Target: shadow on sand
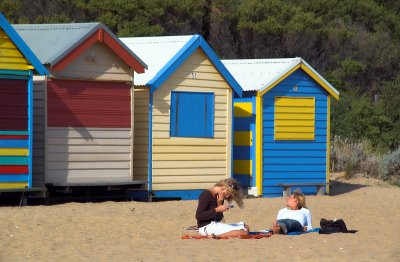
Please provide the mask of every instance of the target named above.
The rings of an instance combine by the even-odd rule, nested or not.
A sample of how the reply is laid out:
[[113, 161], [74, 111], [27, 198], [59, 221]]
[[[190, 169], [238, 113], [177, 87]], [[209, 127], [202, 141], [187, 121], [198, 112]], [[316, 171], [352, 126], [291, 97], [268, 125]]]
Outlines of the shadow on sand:
[[368, 185], [355, 184], [351, 183], [346, 183], [346, 181], [340, 180], [342, 181], [336, 180], [331, 180], [330, 183], [330, 191], [329, 195], [333, 196], [343, 194], [348, 193], [352, 191], [357, 190], [364, 187], [367, 187]]

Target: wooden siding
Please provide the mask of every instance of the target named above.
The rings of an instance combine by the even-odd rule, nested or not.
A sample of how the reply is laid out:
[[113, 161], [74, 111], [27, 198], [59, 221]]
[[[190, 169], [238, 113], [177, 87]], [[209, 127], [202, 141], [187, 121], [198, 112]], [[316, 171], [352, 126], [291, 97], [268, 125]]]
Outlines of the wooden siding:
[[22, 54], [14, 44], [9, 38], [5, 32], [1, 29], [0, 30], [0, 69], [21, 70], [27, 70], [32, 69], [25, 57]]
[[[231, 174], [231, 153], [232, 127], [231, 123], [232, 111], [232, 90], [210, 61], [202, 51], [198, 49], [156, 90], [153, 97], [152, 148], [153, 152], [152, 173], [153, 191], [160, 190], [203, 189], [213, 185], [218, 180], [225, 178]], [[170, 137], [170, 91], [214, 92], [215, 96], [214, 138], [194, 138]]]
[[0, 130], [16, 130], [27, 131], [28, 129], [28, 80], [0, 79]]
[[275, 102], [274, 133], [275, 140], [313, 140], [315, 137], [315, 101], [314, 97], [275, 97]]
[[33, 90], [33, 104], [34, 102], [33, 111], [34, 120], [33, 123], [33, 150], [32, 173], [32, 187], [43, 187], [45, 184], [45, 113], [46, 77], [34, 77]]
[[[262, 168], [263, 172], [262, 182], [263, 188], [263, 196], [281, 196], [283, 188], [276, 186], [277, 183], [292, 182], [325, 182], [326, 176], [327, 128], [327, 99], [328, 93], [301, 69], [298, 69], [263, 96], [262, 119], [262, 132], [263, 164]], [[275, 97], [283, 97], [313, 97], [315, 100], [315, 140], [302, 140], [280, 141], [274, 139], [274, 123]], [[301, 188], [304, 193], [315, 193], [315, 188]]]
[[106, 44], [96, 43], [81, 54], [61, 71], [54, 73], [55, 78], [56, 77], [91, 80], [108, 80], [131, 81], [131, 76], [129, 66], [116, 55]]
[[117, 127], [126, 128], [131, 127], [131, 87], [130, 83], [107, 82], [62, 80], [61, 79], [48, 81], [47, 96], [47, 125], [50, 127], [108, 127], [112, 128]]
[[135, 106], [134, 111], [134, 139], [133, 162], [133, 180], [139, 180], [148, 181], [148, 147], [149, 117], [149, 89], [135, 88], [134, 101]]
[[127, 182], [132, 180], [130, 168], [131, 158], [131, 128], [61, 128], [47, 127], [46, 151], [47, 149], [46, 183], [51, 183], [55, 185], [65, 185], [79, 183], [93, 183], [91, 184], [110, 182]]
[[235, 98], [234, 103], [234, 136], [233, 157], [234, 161], [233, 166], [233, 177], [239, 181], [243, 187], [250, 187], [255, 185], [255, 179], [254, 175], [255, 167], [255, 113], [255, 100], [251, 97], [246, 97], [242, 98]]

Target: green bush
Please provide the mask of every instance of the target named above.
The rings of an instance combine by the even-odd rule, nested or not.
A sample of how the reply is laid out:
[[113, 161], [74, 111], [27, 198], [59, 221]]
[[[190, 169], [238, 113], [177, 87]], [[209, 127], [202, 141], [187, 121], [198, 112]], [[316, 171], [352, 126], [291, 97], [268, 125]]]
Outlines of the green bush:
[[384, 180], [388, 181], [398, 186], [400, 186], [400, 146], [398, 149], [390, 153], [385, 155], [382, 160], [380, 167], [381, 175], [380, 173], [380, 178]]

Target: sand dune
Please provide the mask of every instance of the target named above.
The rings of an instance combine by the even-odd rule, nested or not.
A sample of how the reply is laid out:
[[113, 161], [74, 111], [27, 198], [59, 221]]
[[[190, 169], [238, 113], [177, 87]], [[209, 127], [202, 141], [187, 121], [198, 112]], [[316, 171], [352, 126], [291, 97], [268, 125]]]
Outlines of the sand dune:
[[[188, 226], [195, 225], [194, 215], [197, 201], [170, 201], [146, 203], [137, 202], [70, 203], [48, 206], [0, 207], [0, 261], [240, 261], [400, 261], [400, 204], [399, 199], [400, 189], [377, 180], [360, 177], [349, 180], [333, 180], [331, 195], [319, 197], [315, 196], [307, 196], [307, 203], [313, 215], [313, 227], [319, 227], [320, 218], [343, 218], [349, 228], [358, 230], [357, 234], [342, 234], [322, 235], [312, 233], [296, 236], [287, 236], [275, 235], [269, 238], [258, 239], [200, 240], [182, 240], [180, 235], [194, 232], [185, 230]], [[246, 221], [254, 231], [269, 228], [278, 211], [284, 204], [283, 198], [259, 198], [257, 199], [245, 199], [245, 209], [234, 208], [225, 214], [226, 222]]]

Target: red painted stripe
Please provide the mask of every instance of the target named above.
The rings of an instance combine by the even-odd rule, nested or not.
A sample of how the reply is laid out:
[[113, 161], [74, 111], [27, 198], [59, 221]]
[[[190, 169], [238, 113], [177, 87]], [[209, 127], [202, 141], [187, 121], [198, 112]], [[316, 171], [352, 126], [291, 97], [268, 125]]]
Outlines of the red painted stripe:
[[12, 165], [0, 165], [0, 174], [28, 174], [29, 172], [29, 170], [28, 166]]
[[26, 140], [30, 137], [27, 135], [0, 135], [0, 139], [17, 139]]
[[28, 126], [28, 100], [27, 87], [28, 85], [27, 80], [0, 79], [0, 130], [27, 130]]
[[74, 81], [57, 79], [48, 82], [47, 95], [47, 103], [48, 127], [118, 127], [122, 128], [127, 127], [131, 127], [131, 88], [130, 84], [123, 83], [92, 81]]

